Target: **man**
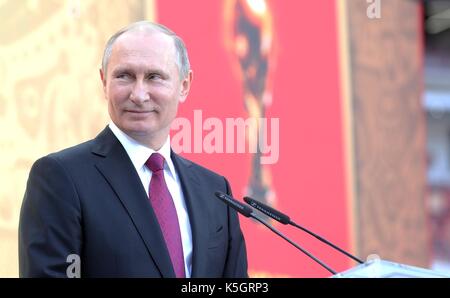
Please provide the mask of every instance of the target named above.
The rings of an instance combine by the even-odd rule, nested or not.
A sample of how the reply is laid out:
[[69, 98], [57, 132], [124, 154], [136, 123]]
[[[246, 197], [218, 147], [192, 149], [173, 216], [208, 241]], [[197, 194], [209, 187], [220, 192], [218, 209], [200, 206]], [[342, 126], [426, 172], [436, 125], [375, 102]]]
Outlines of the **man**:
[[112, 122], [93, 140], [39, 159], [32, 167], [28, 181], [20, 217], [19, 234], [19, 266], [21, 277], [59, 277], [72, 276], [91, 277], [247, 277], [247, 261], [245, 244], [236, 213], [214, 197], [215, 190], [231, 193], [229, 184], [225, 178], [185, 159], [171, 151], [169, 134], [170, 126], [176, 115], [179, 102], [183, 102], [187, 97], [193, 77], [184, 45], [181, 39], [164, 26], [144, 21], [132, 24], [113, 35], [106, 45], [100, 74]]

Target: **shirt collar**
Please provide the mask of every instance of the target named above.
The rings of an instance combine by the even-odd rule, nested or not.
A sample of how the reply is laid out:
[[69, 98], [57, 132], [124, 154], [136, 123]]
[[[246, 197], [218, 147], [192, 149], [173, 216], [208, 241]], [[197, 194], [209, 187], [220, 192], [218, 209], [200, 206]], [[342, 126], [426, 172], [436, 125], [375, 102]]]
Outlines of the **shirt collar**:
[[145, 146], [129, 136], [121, 130], [112, 122], [110, 122], [109, 127], [114, 134], [122, 145], [130, 158], [133, 164], [137, 171], [140, 171], [145, 165], [145, 163], [152, 153], [156, 152], [162, 155], [166, 161], [164, 164], [165, 169], [169, 170], [169, 172], [174, 178], [176, 172], [171, 157], [170, 136], [168, 136], [165, 142], [161, 148], [156, 151], [150, 148]]

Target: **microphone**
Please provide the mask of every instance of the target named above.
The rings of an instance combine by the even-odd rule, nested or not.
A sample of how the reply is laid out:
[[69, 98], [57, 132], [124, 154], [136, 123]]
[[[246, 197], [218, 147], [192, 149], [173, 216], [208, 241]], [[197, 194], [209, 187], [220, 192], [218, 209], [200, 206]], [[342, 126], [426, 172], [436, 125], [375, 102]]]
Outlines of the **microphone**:
[[234, 209], [246, 217], [252, 217], [253, 212], [252, 208], [249, 207], [241, 203], [235, 199], [228, 195], [219, 191], [216, 191], [215, 194], [216, 196]]
[[365, 262], [355, 256], [354, 256], [330, 242], [322, 237], [290, 220], [289, 216], [288, 216], [273, 208], [268, 206], [261, 202], [256, 200], [249, 197], [244, 197], [244, 201], [248, 204], [261, 212], [266, 215], [274, 219], [283, 224], [289, 224], [295, 227], [300, 229], [316, 238], [322, 242], [328, 245], [359, 263], [361, 264]]
[[275, 228], [263, 220], [263, 219], [253, 212], [253, 209], [231, 197], [231, 196], [219, 191], [216, 191], [215, 194], [218, 198], [231, 207], [246, 217], [250, 217], [253, 218], [268, 228], [273, 232], [285, 240], [308, 256], [327, 270], [334, 275], [338, 273], [332, 269], [324, 263], [307, 251], [291, 240]]

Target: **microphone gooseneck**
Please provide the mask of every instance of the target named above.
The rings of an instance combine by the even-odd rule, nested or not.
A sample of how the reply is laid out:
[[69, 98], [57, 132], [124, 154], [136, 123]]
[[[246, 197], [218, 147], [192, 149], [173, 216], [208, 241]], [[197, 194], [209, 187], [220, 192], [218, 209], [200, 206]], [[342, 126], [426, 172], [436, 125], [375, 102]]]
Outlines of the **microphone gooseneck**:
[[251, 217], [261, 223], [268, 228], [273, 232], [285, 240], [305, 254], [319, 264], [328, 271], [334, 275], [338, 273], [320, 260], [291, 240], [275, 228], [266, 222], [261, 218], [253, 212], [252, 208], [249, 207], [238, 201], [229, 195], [216, 190], [215, 194], [217, 198], [218, 198], [241, 214], [247, 217]]
[[263, 203], [249, 197], [244, 197], [244, 201], [248, 204], [261, 212], [266, 215], [278, 221], [283, 224], [289, 224], [299, 229], [300, 229], [340, 252], [350, 258], [361, 264], [364, 263], [362, 260], [356, 257], [337, 246], [324, 238], [304, 227], [297, 224], [291, 220], [288, 216], [277, 210]]

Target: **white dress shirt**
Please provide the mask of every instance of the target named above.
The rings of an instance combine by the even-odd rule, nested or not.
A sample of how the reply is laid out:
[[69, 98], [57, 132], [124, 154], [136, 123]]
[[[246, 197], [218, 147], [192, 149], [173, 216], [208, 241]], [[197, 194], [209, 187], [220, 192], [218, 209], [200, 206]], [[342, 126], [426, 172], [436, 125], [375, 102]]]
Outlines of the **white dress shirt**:
[[145, 146], [139, 143], [119, 129], [113, 122], [110, 122], [109, 127], [121, 143], [131, 160], [140, 178], [145, 190], [148, 196], [152, 172], [145, 165], [145, 163], [152, 153], [157, 152], [163, 156], [166, 162], [164, 164], [164, 177], [169, 191], [174, 202], [179, 223], [182, 241], [185, 269], [186, 277], [190, 277], [192, 268], [192, 251], [193, 249], [191, 228], [189, 219], [180, 181], [171, 158], [170, 138], [169, 136], [160, 150], [156, 151]]

